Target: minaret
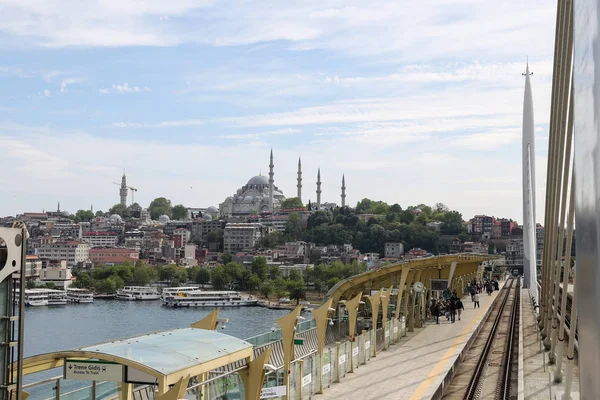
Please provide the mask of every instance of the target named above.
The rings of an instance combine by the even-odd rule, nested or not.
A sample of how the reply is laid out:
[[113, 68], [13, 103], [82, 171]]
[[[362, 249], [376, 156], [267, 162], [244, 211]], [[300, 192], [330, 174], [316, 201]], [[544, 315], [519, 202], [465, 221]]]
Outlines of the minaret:
[[317, 191], [316, 189], [317, 197], [317, 202], [316, 209], [319, 210], [321, 205], [321, 185], [320, 168], [318, 169], [317, 182]]
[[122, 180], [119, 192], [120, 196], [120, 203], [121, 205], [126, 206], [127, 194], [128, 189], [127, 188], [126, 181], [126, 177], [125, 172], [122, 177]]
[[344, 173], [342, 178], [342, 182], [341, 191], [342, 189], [341, 196], [341, 206], [342, 208], [345, 207], [345, 200], [346, 196], [345, 192], [346, 188], [345, 183], [345, 178]]
[[538, 295], [537, 290], [536, 234], [535, 203], [535, 131], [532, 94], [530, 79], [531, 74], [527, 63], [526, 71], [523, 75], [525, 76], [524, 102], [523, 109], [522, 165], [523, 209], [523, 259], [524, 287], [529, 288], [532, 296], [537, 300]]
[[302, 187], [302, 178], [301, 163], [301, 159], [299, 158], [298, 162], [297, 181], [297, 196], [301, 201], [302, 197], [301, 195]]
[[58, 201], [57, 208], [57, 213], [60, 212], [60, 201]]
[[274, 189], [273, 188], [274, 178], [273, 180], [274, 174], [274, 169], [273, 171], [274, 166], [273, 161], [273, 155], [272, 148], [270, 154], [269, 175], [269, 209], [271, 213], [274, 213], [273, 194]]

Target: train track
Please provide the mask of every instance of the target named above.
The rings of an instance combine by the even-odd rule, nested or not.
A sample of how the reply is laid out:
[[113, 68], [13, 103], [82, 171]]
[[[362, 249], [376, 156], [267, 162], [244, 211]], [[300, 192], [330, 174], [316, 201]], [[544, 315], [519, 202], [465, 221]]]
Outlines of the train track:
[[510, 279], [492, 305], [492, 310], [486, 318], [480, 331], [458, 367], [455, 375], [444, 393], [443, 398], [448, 400], [459, 399], [500, 399], [504, 400], [516, 398], [517, 390], [519, 313], [520, 291], [520, 279]]

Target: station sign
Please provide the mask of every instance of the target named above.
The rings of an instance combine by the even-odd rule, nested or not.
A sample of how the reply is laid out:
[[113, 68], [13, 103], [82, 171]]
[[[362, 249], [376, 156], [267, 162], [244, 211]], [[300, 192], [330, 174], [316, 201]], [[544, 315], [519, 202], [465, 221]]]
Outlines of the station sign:
[[431, 290], [436, 291], [442, 291], [448, 288], [448, 280], [446, 279], [431, 279]]
[[85, 360], [73, 360], [65, 359], [64, 364], [64, 378], [74, 380], [107, 381], [122, 382], [124, 377], [124, 366], [120, 364], [105, 361]]
[[286, 387], [284, 384], [283, 386], [279, 386], [264, 388], [261, 391], [260, 399], [264, 399], [273, 398], [284, 396], [286, 395]]

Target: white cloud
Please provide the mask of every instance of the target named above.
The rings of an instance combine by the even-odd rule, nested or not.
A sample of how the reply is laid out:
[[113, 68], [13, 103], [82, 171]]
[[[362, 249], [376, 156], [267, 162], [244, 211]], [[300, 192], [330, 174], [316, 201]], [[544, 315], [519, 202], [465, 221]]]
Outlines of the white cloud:
[[44, 96], [47, 97], [51, 97], [51, 91], [47, 89], [43, 91]]
[[[211, 141], [203, 145], [203, 139], [182, 144], [144, 140], [132, 140], [92, 136], [84, 132], [68, 132], [36, 127], [0, 126], [0, 143], [10, 157], [0, 160], [0, 168], [7, 170], [23, 163], [23, 175], [3, 174], [0, 181], [5, 187], [13, 188], [19, 202], [0, 201], [0, 215], [44, 208], [40, 196], [25, 195], [30, 190], [44, 194], [43, 199], [59, 199], [70, 212], [94, 203], [95, 209], [106, 209], [118, 201], [118, 191], [111, 184], [125, 167], [129, 182], [138, 189], [135, 199], [145, 206], [155, 197], [168, 196], [173, 202], [193, 206], [216, 205], [244, 184], [250, 177], [268, 169], [269, 144], [256, 142], [252, 144]], [[317, 167], [321, 168], [324, 201], [339, 202], [339, 188], [342, 173], [346, 175], [348, 203], [352, 204], [364, 197], [379, 199], [392, 203], [397, 202], [403, 206], [422, 203], [431, 204], [441, 201], [469, 216], [481, 212], [520, 219], [520, 143], [509, 143], [510, 155], [449, 150], [446, 143], [440, 140], [385, 147], [380, 144], [324, 138], [321, 147], [308, 142], [274, 148], [275, 182], [287, 195], [295, 193], [297, 158], [302, 157], [304, 185], [304, 200], [314, 199]], [[545, 175], [545, 161], [540, 156], [537, 160], [538, 209], [541, 216], [543, 208], [543, 183]], [[198, 171], [210, 171], [219, 164], [219, 174], [198, 174]], [[89, 148], [104, 157], [89, 159]], [[78, 191], [71, 190], [73, 181], [78, 181]], [[25, 177], [29, 185], [23, 186], [18, 183]], [[496, 181], [488, 183], [491, 170]], [[156, 164], [156, 154], [161, 154], [161, 163]], [[133, 160], [129, 154], [137, 154]]]
[[469, 0], [433, 1], [416, 4], [406, 1], [375, 0], [368, 2], [356, 0], [325, 0], [317, 2], [238, 2], [229, 7], [218, 1], [175, 0], [171, 1], [149, 0], [142, 2], [121, 2], [116, 0], [83, 2], [68, 0], [50, 6], [42, 2], [14, 0], [3, 0], [3, 11], [0, 15], [0, 31], [46, 46], [161, 46], [174, 45], [192, 41], [221, 46], [253, 44], [277, 41], [284, 41], [296, 50], [317, 49], [334, 49], [357, 55], [393, 54], [401, 60], [422, 60], [450, 54], [457, 58], [465, 54], [488, 54], [491, 49], [497, 58], [510, 54], [528, 54], [538, 56], [551, 47], [556, 3], [548, 0], [535, 0], [525, 4], [516, 0], [505, 2], [477, 2]]
[[81, 82], [81, 79], [77, 78], [66, 78], [61, 81], [60, 88], [60, 92], [62, 93], [66, 93], [67, 91], [67, 86]]
[[112, 84], [111, 88], [98, 89], [101, 94], [107, 94], [111, 92], [116, 93], [135, 93], [146, 92], [152, 90], [146, 86], [142, 87], [134, 86], [130, 86], [127, 82], [122, 84]]

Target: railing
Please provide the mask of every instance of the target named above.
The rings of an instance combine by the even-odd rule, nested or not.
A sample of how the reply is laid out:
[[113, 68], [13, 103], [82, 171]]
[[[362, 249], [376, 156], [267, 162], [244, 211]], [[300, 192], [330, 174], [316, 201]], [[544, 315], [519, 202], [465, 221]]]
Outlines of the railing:
[[[327, 326], [334, 340], [326, 344], [322, 357], [317, 352], [316, 348], [303, 356], [292, 361], [290, 369], [290, 387], [289, 400], [301, 400], [308, 399], [319, 392], [322, 386], [325, 389], [345, 378], [348, 372], [365, 364], [371, 359], [373, 352], [373, 330], [365, 330], [351, 341], [348, 337], [347, 323], [342, 321], [334, 326]], [[43, 400], [112, 400], [117, 398], [117, 384], [113, 382], [96, 382], [81, 388], [81, 381], [68, 381], [59, 376], [23, 386], [31, 398]], [[195, 377], [190, 383], [185, 396], [187, 400], [223, 400], [244, 399], [244, 387], [238, 370], [225, 374], [215, 374], [201, 383]], [[403, 316], [398, 320], [391, 318], [384, 327], [376, 329], [376, 353], [399, 340], [406, 332], [405, 320]], [[266, 374], [263, 388], [285, 387], [285, 372], [281, 367]], [[246, 339], [256, 347], [281, 340], [281, 330], [276, 330]], [[134, 389], [133, 400], [154, 400], [154, 387], [146, 385], [137, 385]], [[296, 332], [300, 333], [316, 328], [314, 319], [298, 323]], [[281, 397], [269, 397], [273, 399], [281, 399]]]
[[[327, 344], [321, 357], [315, 349], [301, 358], [293, 360], [290, 367], [290, 385], [289, 400], [308, 400], [321, 391], [321, 387], [325, 390], [335, 383], [343, 381], [347, 373], [364, 365], [371, 359], [373, 352], [373, 330], [365, 330], [352, 341], [348, 339]], [[244, 399], [244, 389], [243, 384], [237, 372], [224, 376], [220, 376], [203, 383], [202, 387], [192, 386], [187, 390], [185, 398], [189, 400], [221, 400]], [[406, 325], [404, 317], [398, 320], [393, 318], [387, 322], [385, 328], [377, 328], [377, 352], [383, 351], [383, 348], [395, 343], [406, 334]], [[281, 368], [266, 373], [263, 389], [271, 388], [281, 390], [285, 385], [285, 371]], [[312, 329], [313, 321], [308, 321], [298, 324], [297, 332]], [[265, 339], [255, 339], [261, 336], [268, 337], [268, 333], [250, 339], [264, 343]], [[277, 400], [283, 398], [281, 395], [268, 398]], [[332, 326], [332, 331], [337, 332], [337, 326]]]

